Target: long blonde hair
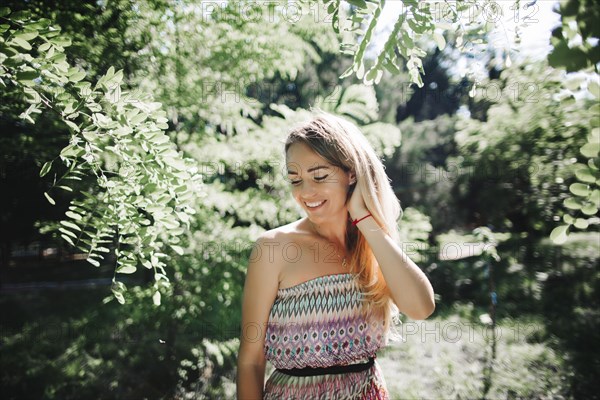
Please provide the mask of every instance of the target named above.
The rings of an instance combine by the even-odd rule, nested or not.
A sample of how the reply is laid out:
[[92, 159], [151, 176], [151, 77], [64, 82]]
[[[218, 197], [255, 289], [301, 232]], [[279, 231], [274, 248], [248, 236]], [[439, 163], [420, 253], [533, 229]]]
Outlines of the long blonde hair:
[[[402, 214], [402, 208], [391, 186], [383, 164], [373, 148], [356, 125], [342, 118], [318, 110], [311, 120], [295, 128], [289, 133], [285, 142], [285, 154], [293, 143], [301, 142], [307, 145], [328, 162], [346, 172], [355, 171], [357, 183], [364, 195], [365, 204], [380, 227], [386, 233], [398, 244], [399, 236], [397, 222]], [[386, 342], [390, 337], [397, 339], [397, 331], [392, 332], [392, 320], [398, 316], [398, 309], [392, 299], [391, 294], [378, 263], [367, 241], [358, 228], [347, 222], [346, 235], [346, 248], [350, 255], [349, 272], [358, 275], [358, 282], [365, 296], [365, 306], [383, 317]]]

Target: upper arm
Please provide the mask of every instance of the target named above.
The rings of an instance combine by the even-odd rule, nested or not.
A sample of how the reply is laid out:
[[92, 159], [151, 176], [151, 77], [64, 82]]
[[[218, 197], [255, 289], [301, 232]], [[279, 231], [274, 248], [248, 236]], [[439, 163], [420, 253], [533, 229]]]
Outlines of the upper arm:
[[263, 348], [269, 314], [277, 293], [279, 283], [280, 261], [273, 249], [278, 248], [272, 235], [263, 234], [254, 244], [250, 257], [243, 291], [242, 310], [242, 322], [240, 338], [239, 364], [253, 364], [262, 366], [266, 364]]

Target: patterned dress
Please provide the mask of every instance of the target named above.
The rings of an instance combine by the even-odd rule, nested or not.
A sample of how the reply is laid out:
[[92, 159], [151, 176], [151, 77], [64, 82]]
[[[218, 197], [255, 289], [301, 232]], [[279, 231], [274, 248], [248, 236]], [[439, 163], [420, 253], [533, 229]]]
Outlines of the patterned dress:
[[[318, 367], [364, 363], [386, 344], [382, 318], [364, 311], [360, 302], [362, 295], [354, 274], [342, 273], [318, 277], [288, 288], [279, 289], [269, 316], [264, 347], [266, 359], [279, 369]], [[388, 400], [389, 396], [380, 365], [376, 362], [365, 371], [309, 376], [293, 376], [274, 370], [266, 381], [263, 399], [292, 400], [326, 399], [331, 400], [349, 399], [356, 400]]]

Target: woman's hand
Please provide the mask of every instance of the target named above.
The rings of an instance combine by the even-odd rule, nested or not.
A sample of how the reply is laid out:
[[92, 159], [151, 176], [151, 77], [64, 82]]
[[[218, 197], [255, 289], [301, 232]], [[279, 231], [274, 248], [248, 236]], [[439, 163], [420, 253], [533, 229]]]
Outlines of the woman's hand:
[[354, 190], [351, 195], [347, 202], [347, 208], [351, 218], [354, 220], [362, 217], [369, 213], [365, 203], [362, 191], [358, 182], [354, 186]]

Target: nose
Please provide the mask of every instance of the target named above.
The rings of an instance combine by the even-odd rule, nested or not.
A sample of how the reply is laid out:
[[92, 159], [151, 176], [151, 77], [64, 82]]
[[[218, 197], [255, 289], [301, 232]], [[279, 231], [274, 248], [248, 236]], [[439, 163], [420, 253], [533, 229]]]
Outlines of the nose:
[[300, 198], [306, 201], [309, 201], [316, 198], [317, 194], [316, 185], [311, 182], [303, 182], [301, 185], [300, 192]]

